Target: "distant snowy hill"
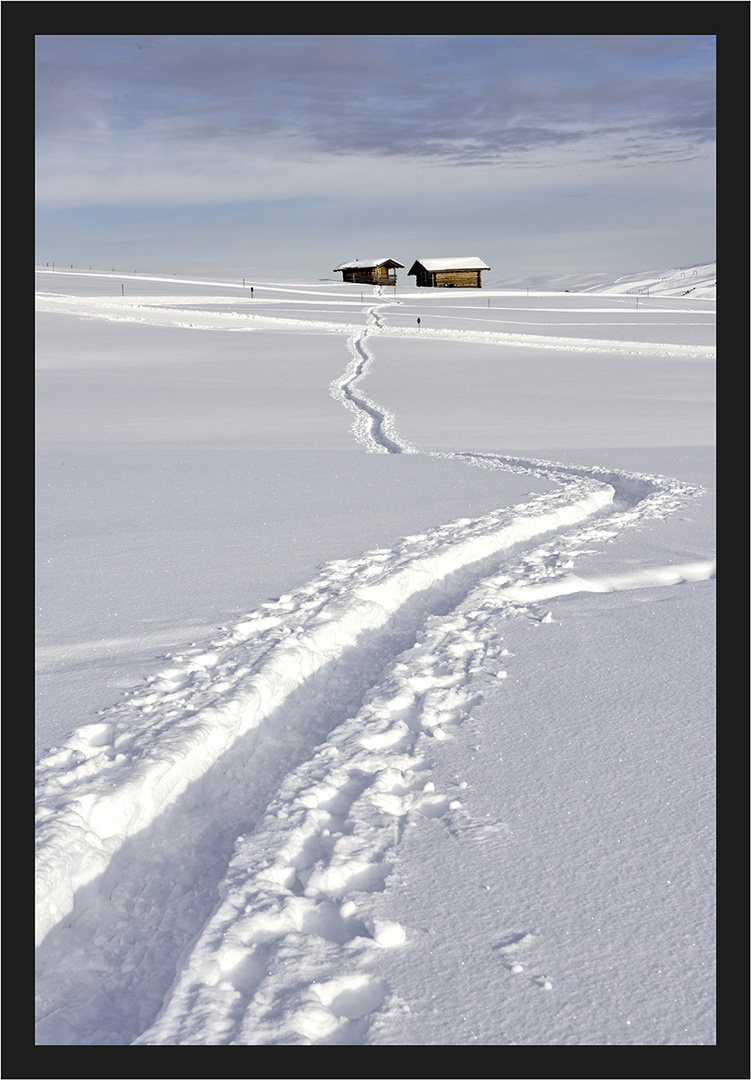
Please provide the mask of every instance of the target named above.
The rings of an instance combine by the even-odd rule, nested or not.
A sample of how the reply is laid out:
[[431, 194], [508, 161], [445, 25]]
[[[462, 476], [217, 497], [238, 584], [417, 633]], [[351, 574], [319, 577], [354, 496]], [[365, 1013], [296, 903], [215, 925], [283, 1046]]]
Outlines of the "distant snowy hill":
[[618, 278], [612, 282], [591, 286], [580, 291], [603, 293], [646, 294], [670, 297], [678, 297], [691, 295], [695, 298], [716, 299], [716, 262], [658, 272], [643, 272]]
[[573, 292], [658, 295], [668, 297], [677, 297], [691, 295], [695, 298], [716, 299], [716, 262], [707, 263], [666, 270], [649, 270], [617, 277], [604, 273], [587, 275], [577, 274], [506, 279], [491, 283], [491, 287], [525, 286], [538, 290], [563, 290]]

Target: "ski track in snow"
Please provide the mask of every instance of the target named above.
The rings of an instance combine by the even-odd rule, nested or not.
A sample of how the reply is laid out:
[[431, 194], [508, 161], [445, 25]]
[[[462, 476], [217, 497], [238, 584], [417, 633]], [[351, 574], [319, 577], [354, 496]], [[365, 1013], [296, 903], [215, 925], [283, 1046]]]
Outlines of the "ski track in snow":
[[[477, 842], [507, 828], [503, 823], [474, 822], [461, 805], [461, 790], [437, 790], [431, 776], [430, 741], [447, 739], [477, 702], [477, 673], [504, 678], [513, 662], [498, 635], [499, 618], [549, 619], [540, 602], [565, 593], [662, 586], [712, 577], [715, 564], [657, 567], [618, 576], [584, 579], [571, 573], [576, 556], [618, 536], [621, 530], [672, 512], [699, 491], [672, 479], [492, 454], [445, 453], [478, 468], [509, 470], [556, 481], [556, 490], [474, 520], [460, 519], [355, 558], [328, 563], [307, 585], [262, 607], [208, 641], [165, 659], [165, 668], [39, 761], [37, 851], [38, 1041], [50, 1044], [346, 1044], [367, 1042], [369, 1026], [401, 1008], [384, 980], [371, 974], [373, 955], [405, 946], [410, 928], [369, 916], [367, 897], [385, 887], [404, 828], [423, 815]], [[419, 453], [398, 436], [393, 416], [357, 388], [373, 362], [368, 341], [386, 331], [380, 311], [390, 305], [377, 291], [364, 326], [304, 323], [304, 328], [347, 334], [351, 361], [329, 392], [354, 414], [353, 435], [369, 453]], [[46, 297], [42, 309], [103, 318], [134, 318], [112, 302]], [[532, 935], [519, 931], [501, 945], [510, 971], [521, 970], [513, 956]], [[189, 317], [175, 309], [171, 325], [217, 326], [218, 315]], [[521, 335], [437, 330], [468, 340], [518, 339]]]
[[[345, 335], [353, 341], [362, 340], [363, 328], [354, 323], [319, 320], [307, 320], [241, 311], [214, 311], [210, 308], [223, 306], [221, 299], [165, 296], [131, 301], [126, 297], [83, 297], [37, 292], [36, 310], [113, 322], [128, 322], [193, 329], [221, 330], [229, 332], [301, 332]], [[670, 344], [635, 341], [550, 336], [513, 332], [427, 327], [417, 328], [382, 325], [373, 308], [369, 311], [374, 325], [383, 336], [415, 338], [418, 334], [421, 340], [447, 340], [585, 353], [647, 354], [702, 358], [714, 357], [714, 346]], [[384, 299], [379, 306], [399, 305], [399, 301]]]

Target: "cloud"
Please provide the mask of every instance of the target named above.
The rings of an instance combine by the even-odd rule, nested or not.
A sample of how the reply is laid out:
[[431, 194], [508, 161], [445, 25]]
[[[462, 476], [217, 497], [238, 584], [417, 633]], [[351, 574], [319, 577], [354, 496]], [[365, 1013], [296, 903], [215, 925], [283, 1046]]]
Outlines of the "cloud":
[[40, 158], [61, 142], [111, 155], [119, 139], [126, 157], [140, 141], [139, 164], [166, 145], [182, 159], [197, 157], [190, 147], [200, 145], [239, 169], [269, 139], [267, 154], [285, 147], [284, 159], [308, 160], [311, 153], [344, 157], [427, 159], [460, 165], [473, 162], [504, 162], [508, 157], [580, 143], [592, 157], [601, 138], [608, 156], [614, 131], [625, 139], [690, 141], [711, 136], [712, 79], [706, 64], [675, 68], [678, 59], [696, 51], [695, 38], [474, 36], [416, 38], [400, 36], [127, 36], [39, 38], [37, 102]]

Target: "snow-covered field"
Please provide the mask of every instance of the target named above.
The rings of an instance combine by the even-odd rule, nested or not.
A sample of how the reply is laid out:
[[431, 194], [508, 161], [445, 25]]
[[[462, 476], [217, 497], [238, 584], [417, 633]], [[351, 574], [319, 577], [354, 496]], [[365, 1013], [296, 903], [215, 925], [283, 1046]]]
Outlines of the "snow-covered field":
[[715, 264], [608, 281], [486, 283], [482, 290], [383, 289], [330, 282], [224, 282], [37, 268], [37, 1043], [41, 1045], [710, 1045], [714, 1043], [714, 396]]

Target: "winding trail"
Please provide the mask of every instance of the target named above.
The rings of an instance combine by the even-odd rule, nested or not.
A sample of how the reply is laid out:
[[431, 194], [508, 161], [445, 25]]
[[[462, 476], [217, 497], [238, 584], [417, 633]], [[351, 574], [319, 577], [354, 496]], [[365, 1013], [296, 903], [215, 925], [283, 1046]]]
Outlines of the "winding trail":
[[[361, 442], [369, 452], [398, 454], [418, 452], [415, 448], [401, 440], [396, 432], [394, 417], [355, 389], [359, 381], [367, 375], [373, 361], [367, 342], [369, 331], [367, 327], [362, 331], [354, 333], [348, 340], [348, 347], [353, 359], [344, 374], [331, 385], [330, 393], [356, 414], [353, 432], [357, 441]], [[367, 309], [367, 320], [371, 327], [377, 330], [382, 328], [382, 321], [375, 307]]]
[[[404, 828], [417, 815], [442, 818], [447, 827], [481, 837], [503, 823], [474, 822], [464, 813], [459, 792], [435, 790], [425, 740], [442, 739], [466, 718], [477, 698], [472, 678], [489, 664], [501, 679], [507, 662], [497, 636], [498, 617], [542, 618], [536, 602], [577, 589], [600, 591], [707, 578], [715, 573], [709, 562], [589, 581], [571, 575], [573, 557], [591, 541], [615, 537], [623, 528], [670, 513], [699, 492], [668, 478], [491, 454], [436, 454], [460, 459], [474, 467], [515, 471], [556, 481], [556, 490], [476, 519], [448, 523], [353, 559], [329, 563], [304, 587], [269, 603], [210, 642], [172, 658], [167, 668], [39, 762], [37, 851], [38, 1041], [48, 1043], [163, 1045], [303, 1045], [365, 1042], [370, 1025], [398, 1008], [385, 981], [369, 970], [374, 953], [403, 946], [408, 929], [370, 917], [366, 897], [385, 886]], [[366, 328], [354, 328], [347, 339], [351, 361], [329, 392], [353, 413], [353, 435], [369, 453], [419, 453], [399, 436], [393, 416], [358, 388], [374, 362], [369, 343], [384, 329], [383, 301], [368, 308]], [[97, 970], [99, 993], [91, 999], [91, 970]]]

